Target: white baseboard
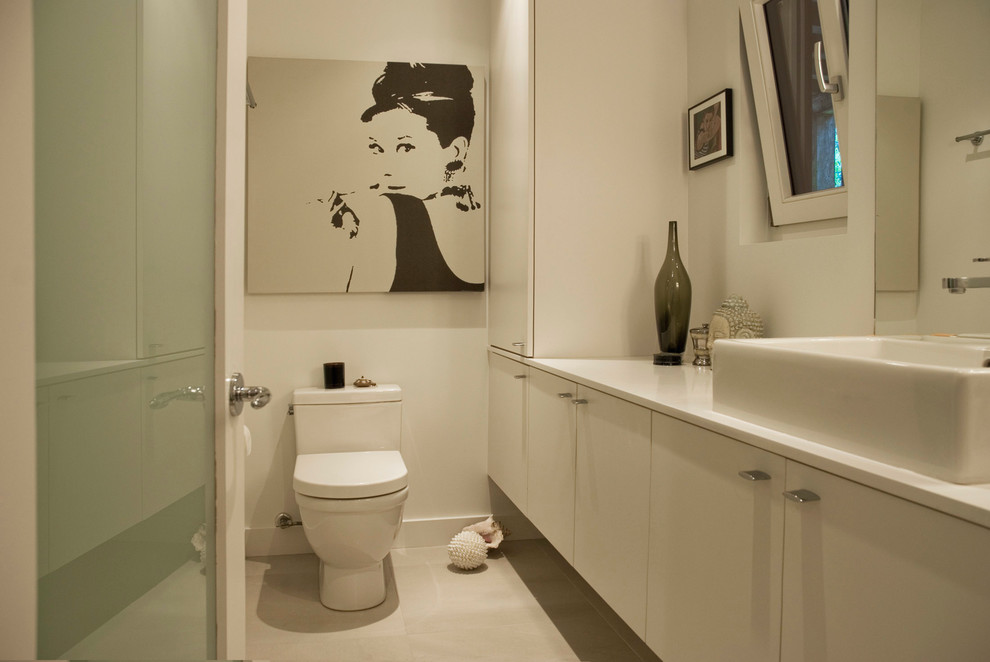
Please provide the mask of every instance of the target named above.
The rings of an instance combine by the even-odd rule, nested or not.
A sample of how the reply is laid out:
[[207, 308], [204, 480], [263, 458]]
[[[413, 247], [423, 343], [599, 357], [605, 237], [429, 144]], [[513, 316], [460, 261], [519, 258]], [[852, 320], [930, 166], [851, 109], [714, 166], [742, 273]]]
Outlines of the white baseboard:
[[294, 526], [286, 529], [280, 529], [275, 527], [265, 528], [250, 528], [245, 530], [245, 553], [247, 557], [285, 555], [309, 553], [314, 552], [306, 539], [301, 526]]
[[[465, 516], [404, 520], [392, 548], [424, 547], [447, 545], [451, 538], [467, 526], [486, 519], [489, 513]], [[305, 537], [301, 525], [285, 529], [272, 528], [253, 528], [245, 530], [245, 549], [247, 557], [312, 553], [312, 549]], [[523, 516], [515, 517], [510, 516], [498, 518], [510, 531], [509, 540], [528, 539], [535, 539], [543, 536]]]

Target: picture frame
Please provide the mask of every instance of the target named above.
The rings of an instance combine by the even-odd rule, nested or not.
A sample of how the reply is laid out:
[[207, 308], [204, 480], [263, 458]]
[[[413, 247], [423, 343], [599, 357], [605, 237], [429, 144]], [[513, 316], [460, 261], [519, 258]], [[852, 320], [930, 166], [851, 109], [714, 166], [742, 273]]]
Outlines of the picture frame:
[[486, 69], [473, 64], [250, 57], [247, 68], [256, 107], [249, 110], [247, 124], [246, 288], [250, 294], [336, 293], [483, 292], [486, 284]]
[[732, 88], [727, 88], [690, 107], [688, 111], [688, 141], [689, 169], [694, 170], [727, 158], [733, 155]]

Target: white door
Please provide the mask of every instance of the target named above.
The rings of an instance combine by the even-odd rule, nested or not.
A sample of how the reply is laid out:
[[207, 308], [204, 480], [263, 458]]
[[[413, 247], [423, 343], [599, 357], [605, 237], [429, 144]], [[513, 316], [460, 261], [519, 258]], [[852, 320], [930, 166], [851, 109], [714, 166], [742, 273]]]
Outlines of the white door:
[[18, 35], [33, 45], [33, 131], [34, 187], [34, 271], [37, 485], [37, 574], [27, 562], [19, 565], [35, 590], [15, 594], [21, 610], [33, 616], [16, 643], [19, 657], [34, 657], [227, 659], [244, 657], [244, 442], [242, 422], [228, 407], [229, 377], [243, 370], [243, 311], [246, 46], [247, 0], [78, 0], [35, 0], [17, 23]]
[[216, 443], [217, 568], [216, 589], [217, 659], [243, 659], [245, 655], [245, 594], [244, 501], [245, 451], [243, 422], [228, 409], [229, 377], [244, 370], [244, 299], [246, 124], [247, 0], [218, 0], [217, 122], [216, 261], [215, 301], [216, 311], [216, 370], [214, 375], [216, 411]]

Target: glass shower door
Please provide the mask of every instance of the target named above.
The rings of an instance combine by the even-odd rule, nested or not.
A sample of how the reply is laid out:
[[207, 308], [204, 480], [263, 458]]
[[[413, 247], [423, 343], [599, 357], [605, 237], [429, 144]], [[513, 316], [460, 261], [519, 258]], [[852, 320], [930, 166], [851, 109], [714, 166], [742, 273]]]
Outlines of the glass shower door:
[[39, 522], [38, 655], [42, 658], [135, 659], [204, 659], [216, 657], [214, 506], [213, 271], [217, 5], [215, 0], [35, 0], [36, 305]]

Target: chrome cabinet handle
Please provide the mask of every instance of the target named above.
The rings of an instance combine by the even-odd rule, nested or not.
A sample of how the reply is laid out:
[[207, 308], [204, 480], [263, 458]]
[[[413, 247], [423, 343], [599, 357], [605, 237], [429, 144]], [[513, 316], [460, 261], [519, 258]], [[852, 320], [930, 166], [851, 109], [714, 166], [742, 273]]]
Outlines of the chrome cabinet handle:
[[579, 405], [586, 404], [589, 402], [585, 399], [572, 399], [571, 402], [575, 405]]
[[800, 490], [788, 491], [783, 492], [783, 495], [788, 499], [797, 503], [804, 503], [818, 501], [820, 500], [820, 496], [815, 493], [805, 489], [798, 489]]
[[228, 393], [229, 411], [234, 416], [239, 416], [243, 410], [243, 404], [245, 400], [249, 400], [252, 408], [259, 409], [267, 405], [271, 398], [271, 393], [268, 388], [259, 386], [245, 386], [243, 376], [236, 372], [228, 379], [229, 387]]
[[574, 396], [570, 393], [565, 393], [567, 392], [563, 393], [557, 393], [558, 397], [564, 399], [568, 398], [572, 398]]
[[742, 471], [738, 472], [739, 476], [749, 481], [761, 481], [770, 480], [771, 476], [763, 471], [755, 470], [751, 470], [747, 471]]
[[514, 379], [524, 379], [528, 376], [524, 374], [520, 374], [518, 375], [513, 375]]
[[823, 67], [824, 57], [822, 43], [821, 41], [816, 41], [814, 47], [814, 61], [816, 76], [819, 88], [821, 92], [837, 96], [837, 100], [842, 100], [841, 77], [836, 75], [830, 76], [830, 81], [825, 80]]
[[511, 344], [514, 347], [523, 347], [527, 344], [524, 342], [515, 342]]

